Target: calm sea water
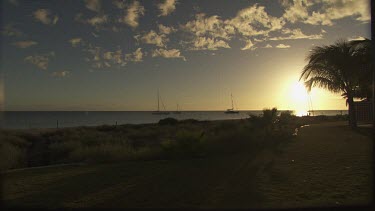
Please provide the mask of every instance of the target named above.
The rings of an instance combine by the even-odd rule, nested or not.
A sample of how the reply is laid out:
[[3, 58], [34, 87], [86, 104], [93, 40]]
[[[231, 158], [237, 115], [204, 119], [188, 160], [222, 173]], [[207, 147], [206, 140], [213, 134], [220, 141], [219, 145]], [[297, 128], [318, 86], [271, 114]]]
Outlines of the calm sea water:
[[[175, 114], [172, 112], [168, 115], [152, 115], [152, 112], [144, 111], [64, 111], [52, 112], [48, 111], [42, 112], [25, 112], [27, 111], [18, 112], [14, 111], [0, 112], [0, 128], [6, 128], [18, 129], [27, 128], [53, 128], [60, 127], [91, 126], [101, 125], [108, 124], [106, 125], [124, 124], [156, 123], [161, 119], [169, 117], [175, 118], [179, 120], [187, 119], [206, 120], [242, 119], [247, 118], [249, 114], [258, 115], [262, 113], [262, 111], [253, 111], [240, 111], [239, 114], [226, 114], [222, 111], [185, 111], [180, 114]], [[331, 116], [343, 114], [347, 114], [347, 110], [321, 110], [314, 112], [314, 115], [324, 115]]]

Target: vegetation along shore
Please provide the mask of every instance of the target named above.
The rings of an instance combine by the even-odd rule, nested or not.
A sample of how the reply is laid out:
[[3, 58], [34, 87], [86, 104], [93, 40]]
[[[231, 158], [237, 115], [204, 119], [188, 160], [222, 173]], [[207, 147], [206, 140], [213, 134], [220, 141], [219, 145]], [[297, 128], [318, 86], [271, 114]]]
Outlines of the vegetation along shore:
[[[251, 207], [267, 207], [332, 206], [364, 204], [369, 203], [372, 193], [370, 188], [371, 170], [371, 132], [370, 128], [359, 128], [355, 131], [350, 130], [345, 121], [348, 116], [335, 116], [297, 117], [288, 112], [278, 113], [276, 109], [265, 109], [262, 116], [251, 116], [247, 119], [218, 121], [177, 120], [169, 118], [161, 120], [158, 124], [104, 126], [54, 129], [16, 130], [1, 130], [2, 142], [1, 164], [4, 183], [4, 204], [11, 207], [21, 206], [54, 208], [59, 207], [113, 207], [117, 208], [132, 207]], [[55, 165], [57, 164], [80, 164], [78, 165]], [[320, 186], [312, 185], [319, 181]], [[67, 196], [66, 191], [74, 194]], [[293, 169], [293, 174], [286, 173]], [[332, 160], [333, 153], [337, 158]], [[39, 168], [28, 167], [44, 166]]]

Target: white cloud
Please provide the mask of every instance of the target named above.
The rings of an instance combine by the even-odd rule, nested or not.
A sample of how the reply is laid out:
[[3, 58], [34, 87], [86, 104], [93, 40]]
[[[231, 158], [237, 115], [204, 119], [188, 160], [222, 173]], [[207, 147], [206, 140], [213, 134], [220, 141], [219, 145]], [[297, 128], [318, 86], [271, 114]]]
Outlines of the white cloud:
[[110, 20], [108, 16], [108, 15], [102, 13], [91, 17], [86, 19], [84, 18], [82, 13], [78, 13], [75, 17], [74, 20], [81, 23], [90, 25], [96, 28], [94, 29], [96, 30], [105, 29], [109, 29], [108, 24], [107, 24]]
[[333, 25], [333, 23], [332, 21], [326, 13], [322, 13], [313, 11], [311, 16], [308, 17], [304, 22], [304, 23], [314, 25], [325, 25], [329, 26]]
[[22, 32], [14, 27], [14, 24], [7, 24], [2, 30], [2, 32], [1, 30], [2, 35], [10, 37], [15, 36], [15, 37], [19, 37], [23, 35], [23, 32]]
[[100, 47], [94, 46], [92, 44], [88, 44], [85, 49], [82, 50], [86, 52], [87, 52], [91, 55], [85, 59], [87, 62], [91, 63], [92, 67], [97, 69], [99, 68], [112, 67], [113, 65], [118, 66], [125, 66], [127, 63], [125, 57], [125, 55], [123, 54], [121, 49], [120, 49], [113, 51], [107, 50]]
[[170, 14], [176, 9], [176, 5], [177, 1], [175, 0], [164, 0], [164, 3], [162, 3], [158, 4], [158, 7], [161, 13], [160, 16], [166, 16]]
[[246, 37], [258, 35], [268, 35], [269, 32], [274, 31], [280, 30], [285, 24], [284, 18], [279, 18], [271, 16], [266, 12], [264, 6], [259, 6], [258, 4], [254, 4], [254, 5], [243, 9], [238, 12], [236, 16], [232, 19], [225, 21], [228, 25], [229, 24], [237, 29], [238, 33]]
[[76, 47], [83, 42], [82, 38], [73, 38], [68, 41], [71, 43], [72, 47]]
[[367, 38], [360, 36], [354, 36], [347, 39], [350, 41], [356, 41], [360, 40], [364, 40]]
[[357, 16], [356, 20], [366, 22], [370, 21], [371, 17], [370, 8], [370, 1], [366, 0], [323, 0], [324, 2], [325, 12], [328, 17], [332, 20], [340, 19], [343, 18], [351, 16]]
[[253, 46], [255, 45], [251, 40], [247, 40], [246, 43], [246, 45], [242, 48], [240, 49], [243, 50], [254, 50], [257, 48]]
[[34, 41], [17, 41], [19, 42], [15, 42], [12, 44], [19, 48], [26, 48], [30, 47], [34, 45], [37, 45], [38, 43]]
[[282, 34], [288, 35], [289, 36], [277, 37], [273, 37], [268, 39], [271, 40], [287, 40], [304, 39], [311, 39], [309, 40], [316, 39], [322, 39], [323, 37], [323, 33], [319, 34], [305, 35], [299, 28], [295, 29], [290, 29], [286, 28], [282, 30]]
[[287, 7], [283, 16], [284, 18], [292, 23], [294, 23], [298, 21], [302, 21], [306, 19], [309, 16], [308, 11], [308, 6], [311, 6], [311, 1], [305, 0], [296, 0], [292, 2], [285, 1], [284, 0], [283, 5]]
[[59, 18], [57, 15], [55, 15], [53, 16], [49, 10], [45, 9], [37, 9], [33, 14], [34, 18], [38, 21], [44, 24], [49, 25], [55, 25], [57, 22]]
[[268, 44], [265, 46], [261, 48], [272, 48], [272, 45]]
[[282, 5], [286, 8], [283, 17], [291, 23], [300, 22], [313, 25], [326, 25], [330, 26], [333, 25], [335, 20], [337, 20], [348, 17], [352, 17], [361, 22], [369, 22], [371, 17], [370, 12], [370, 0], [320, 0], [316, 1], [302, 0], [295, 0], [293, 1], [282, 1]]
[[101, 8], [101, 1], [99, 0], [85, 0], [85, 4], [86, 8], [92, 11], [99, 12]]
[[[123, 59], [124, 57], [122, 53], [122, 51], [121, 49], [113, 52], [110, 51], [104, 52], [103, 57], [104, 59], [114, 64], [117, 64], [123, 66], [126, 64], [125, 60]], [[108, 62], [107, 63], [106, 65], [108, 66]]]
[[220, 20], [219, 16], [216, 16], [206, 17], [206, 15], [202, 13], [195, 15], [195, 20], [190, 21], [180, 27], [183, 29], [183, 30], [193, 34], [198, 37], [201, 36], [208, 36], [214, 38], [221, 38], [227, 40], [229, 40], [234, 33], [235, 35], [235, 30], [233, 26], [221, 20]]
[[126, 57], [126, 61], [139, 62], [141, 62], [143, 58], [143, 53], [141, 49], [142, 48], [138, 48], [137, 50], [132, 53], [128, 54], [126, 54], [125, 59]]
[[55, 56], [55, 54], [54, 52], [50, 52], [50, 53], [38, 55], [27, 56], [24, 60], [34, 65], [43, 70], [47, 70], [50, 58]]
[[175, 28], [162, 25], [163, 24], [158, 24], [158, 28], [160, 33], [163, 34], [169, 34], [173, 32], [176, 32], [177, 30]]
[[95, 16], [87, 20], [87, 23], [95, 27], [99, 27], [99, 26], [104, 24], [108, 22], [108, 16], [106, 15], [97, 15], [99, 16]]
[[56, 71], [51, 74], [51, 76], [56, 77], [62, 78], [64, 77], [68, 77], [71, 73], [70, 71], [64, 70], [62, 71]]
[[169, 39], [167, 38], [165, 34], [160, 34], [160, 35], [155, 32], [155, 31], [152, 30], [146, 34], [142, 36], [138, 36], [140, 35], [135, 36], [135, 39], [144, 43], [151, 44], [155, 45], [159, 47], [165, 47], [166, 41], [167, 43]]
[[230, 48], [230, 47], [227, 42], [213, 38], [201, 37], [196, 37], [192, 42], [192, 48], [191, 46], [190, 50], [218, 50], [218, 48]]
[[285, 49], [292, 47], [290, 45], [280, 44], [276, 46], [276, 48]]
[[133, 4], [129, 5], [127, 9], [126, 10], [126, 15], [120, 18], [119, 21], [119, 22], [124, 23], [128, 25], [133, 28], [136, 28], [139, 24], [139, 20], [140, 16], [143, 16], [145, 11], [144, 7], [137, 1], [134, 1]]
[[116, 7], [120, 9], [124, 9], [126, 5], [123, 0], [113, 0], [112, 2]]
[[176, 49], [169, 49], [171, 50], [163, 49], [157, 49], [152, 52], [152, 57], [156, 57], [173, 58], [180, 58], [186, 61], [186, 59], [183, 55], [182, 57], [180, 50]]

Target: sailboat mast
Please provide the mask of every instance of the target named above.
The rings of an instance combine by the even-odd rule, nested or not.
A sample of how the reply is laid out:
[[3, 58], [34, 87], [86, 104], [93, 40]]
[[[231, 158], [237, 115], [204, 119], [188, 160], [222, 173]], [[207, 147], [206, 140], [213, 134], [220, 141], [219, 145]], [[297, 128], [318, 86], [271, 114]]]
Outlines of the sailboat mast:
[[234, 110], [233, 101], [232, 92], [231, 94], [231, 98], [232, 106], [232, 110]]
[[159, 97], [160, 99], [159, 94], [159, 90], [158, 88], [157, 95], [158, 103], [158, 107], [157, 111], [160, 111], [159, 104]]

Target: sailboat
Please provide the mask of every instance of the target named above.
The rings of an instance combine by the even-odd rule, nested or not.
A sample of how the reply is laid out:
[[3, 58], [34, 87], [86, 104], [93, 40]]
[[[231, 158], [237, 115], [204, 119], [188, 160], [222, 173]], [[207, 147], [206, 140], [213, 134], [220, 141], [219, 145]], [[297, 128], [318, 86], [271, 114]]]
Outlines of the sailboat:
[[235, 110], [234, 111], [233, 101], [232, 92], [231, 95], [232, 108], [226, 110], [224, 113], [229, 114], [237, 114], [240, 112]]
[[[151, 114], [158, 115], [167, 115], [170, 113], [166, 111], [160, 111], [160, 102], [159, 89], [157, 93], [158, 106], [157, 111], [155, 111]], [[164, 104], [162, 103], [164, 110], [165, 110]]]
[[179, 111], [179, 105], [177, 103], [177, 110], [174, 112], [172, 113], [177, 114], [181, 114], [181, 111]]

